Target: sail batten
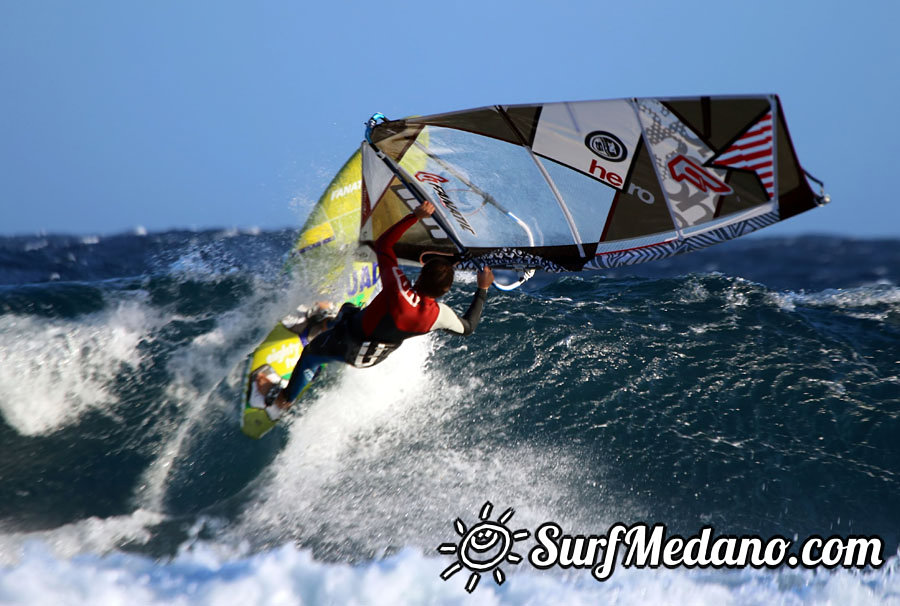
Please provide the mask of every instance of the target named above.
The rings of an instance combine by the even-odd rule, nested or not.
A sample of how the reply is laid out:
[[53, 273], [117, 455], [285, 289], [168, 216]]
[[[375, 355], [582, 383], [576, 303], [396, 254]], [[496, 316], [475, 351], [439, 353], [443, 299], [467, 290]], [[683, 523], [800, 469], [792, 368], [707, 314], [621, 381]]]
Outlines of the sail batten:
[[[670, 198], [666, 191], [666, 187], [661, 187], [660, 190], [662, 194], [666, 209], [672, 222], [678, 240], [683, 239], [684, 235], [678, 221]], [[632, 99], [631, 105], [639, 125], [641, 125], [641, 143], [649, 149], [650, 146], [644, 126], [640, 119], [640, 112], [637, 99]], [[651, 166], [659, 183], [663, 183], [663, 175], [660, 174], [660, 170], [656, 162], [652, 162]]]

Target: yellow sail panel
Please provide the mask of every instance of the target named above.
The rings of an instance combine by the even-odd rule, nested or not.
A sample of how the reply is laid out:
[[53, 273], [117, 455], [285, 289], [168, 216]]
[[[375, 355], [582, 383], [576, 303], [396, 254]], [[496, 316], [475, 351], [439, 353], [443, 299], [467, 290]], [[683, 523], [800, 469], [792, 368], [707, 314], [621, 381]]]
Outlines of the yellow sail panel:
[[[300, 269], [296, 274], [306, 293], [306, 304], [328, 300], [337, 306], [346, 301], [362, 306], [373, 297], [379, 286], [379, 275], [376, 263], [359, 260], [356, 253], [361, 220], [362, 174], [360, 153], [356, 151], [338, 172], [314, 207], [295, 244], [285, 271]], [[251, 438], [259, 438], [276, 425], [263, 409], [251, 405], [251, 399], [262, 395], [253, 379], [256, 372], [268, 367], [284, 379], [289, 379], [309, 338], [308, 327], [294, 314], [290, 314], [274, 327], [249, 357], [242, 420], [242, 431]]]
[[329, 242], [335, 239], [335, 232], [330, 222], [326, 221], [317, 225], [311, 227], [301, 233], [296, 245], [296, 249], [300, 251], [304, 251], [309, 249]]
[[356, 241], [358, 233], [360, 220], [361, 162], [360, 154], [357, 152], [352, 155], [338, 172], [325, 191], [302, 229], [295, 248], [300, 253], [332, 242], [339, 247]]
[[388, 229], [412, 211], [419, 204], [412, 195], [394, 177], [390, 182], [382, 197], [376, 202], [373, 208], [371, 218], [374, 239], [376, 239]]
[[[360, 241], [371, 244], [391, 227], [415, 209], [420, 203], [407, 186], [381, 161], [375, 157], [372, 148], [364, 143], [362, 147], [364, 180]], [[430, 251], [455, 252], [455, 246], [435, 220], [430, 218], [420, 221], [406, 232], [401, 241], [401, 246], [411, 244], [421, 247], [426, 246]], [[408, 141], [407, 150], [402, 163], [402, 170], [412, 181], [423, 176], [428, 161], [427, 144], [429, 139], [427, 131], [419, 131], [417, 137]]]

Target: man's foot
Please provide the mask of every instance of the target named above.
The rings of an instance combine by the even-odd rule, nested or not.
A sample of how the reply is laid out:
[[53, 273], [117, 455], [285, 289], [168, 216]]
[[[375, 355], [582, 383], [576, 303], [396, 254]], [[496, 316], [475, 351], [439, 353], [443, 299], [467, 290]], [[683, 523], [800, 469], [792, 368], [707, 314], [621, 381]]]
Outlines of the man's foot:
[[323, 332], [328, 328], [329, 322], [333, 320], [336, 315], [335, 305], [325, 301], [320, 301], [311, 309], [307, 313], [308, 337], [310, 341]]
[[283, 380], [269, 365], [264, 365], [255, 372], [251, 379], [254, 385], [249, 401], [251, 407], [264, 409], [269, 417], [274, 421], [280, 417], [287, 406], [277, 406], [273, 403], [284, 396], [282, 394]]
[[273, 371], [265, 377], [262, 373], [256, 377], [257, 390], [264, 396], [266, 407], [273, 406], [285, 411], [291, 407], [292, 402], [287, 399], [284, 387], [284, 381]]
[[281, 378], [272, 368], [266, 365], [259, 369], [254, 377], [254, 381], [257, 391], [261, 394], [265, 396], [273, 386], [278, 385], [280, 386]]
[[281, 389], [273, 401], [272, 405], [282, 410], [287, 410], [292, 405], [291, 401], [287, 400], [284, 389]]

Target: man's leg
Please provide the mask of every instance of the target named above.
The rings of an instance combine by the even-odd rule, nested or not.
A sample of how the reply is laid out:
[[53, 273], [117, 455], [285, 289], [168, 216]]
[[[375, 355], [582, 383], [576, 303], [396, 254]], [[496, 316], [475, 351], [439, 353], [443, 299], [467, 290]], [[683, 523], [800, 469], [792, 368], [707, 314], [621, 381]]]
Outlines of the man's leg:
[[308, 308], [304, 305], [299, 306], [295, 311], [282, 318], [281, 323], [284, 327], [298, 335], [306, 335], [307, 339], [312, 340], [331, 325], [335, 319], [334, 305], [328, 302], [319, 302], [312, 308]]
[[323, 364], [336, 361], [343, 361], [343, 358], [339, 356], [328, 356], [309, 354], [305, 349], [291, 376], [287, 387], [283, 390], [279, 399], [283, 398], [286, 402], [283, 406], [279, 403], [279, 407], [286, 408], [301, 394], [317, 375], [320, 368]]
[[337, 331], [332, 328], [320, 334], [304, 348], [300, 358], [292, 373], [287, 387], [281, 391], [274, 403], [278, 408], [287, 409], [301, 395], [315, 377], [323, 364], [337, 361], [344, 362], [347, 344], [340, 339]]

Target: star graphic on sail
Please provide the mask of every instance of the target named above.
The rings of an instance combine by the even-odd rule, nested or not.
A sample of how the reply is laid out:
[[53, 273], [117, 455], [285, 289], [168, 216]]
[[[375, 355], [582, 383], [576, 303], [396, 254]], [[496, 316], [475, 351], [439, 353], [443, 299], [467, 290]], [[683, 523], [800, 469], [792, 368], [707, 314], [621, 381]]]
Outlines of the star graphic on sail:
[[725, 149], [705, 164], [709, 166], [716, 166], [734, 169], [746, 170], [755, 172], [765, 189], [769, 200], [775, 196], [773, 128], [773, 116], [771, 110], [754, 123]]

